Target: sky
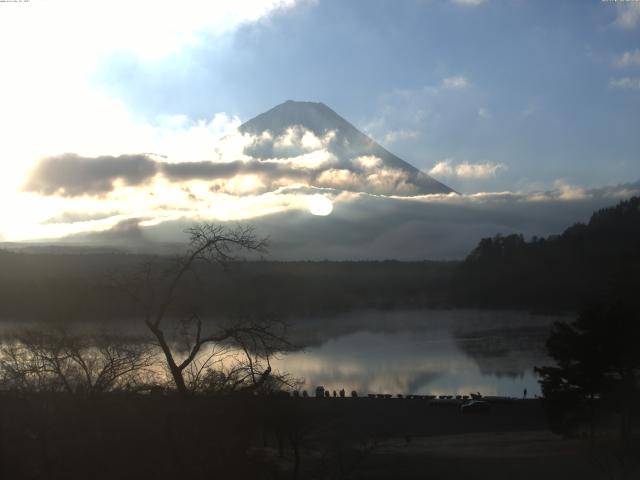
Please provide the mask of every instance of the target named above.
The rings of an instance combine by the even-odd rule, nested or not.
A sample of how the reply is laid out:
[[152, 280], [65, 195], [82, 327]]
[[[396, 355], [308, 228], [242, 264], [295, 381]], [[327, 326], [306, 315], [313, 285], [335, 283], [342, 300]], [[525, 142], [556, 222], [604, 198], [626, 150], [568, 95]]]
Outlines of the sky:
[[[355, 197], [336, 192], [250, 191], [255, 178], [234, 178], [227, 192], [213, 191], [207, 182], [174, 182], [161, 175], [132, 184], [117, 176], [118, 155], [141, 156], [169, 163], [238, 160], [247, 141], [235, 132], [239, 124], [289, 99], [323, 102], [398, 156], [456, 190], [471, 203], [506, 192], [511, 199], [584, 200], [589, 193], [623, 184], [621, 198], [640, 177], [640, 3], [592, 0], [259, 0], [159, 2], [159, 0], [0, 2], [0, 133], [0, 200], [11, 207], [0, 212], [0, 239], [7, 241], [50, 239], [113, 229], [124, 222], [147, 227], [184, 219], [244, 219], [306, 209], [319, 192], [332, 200], [336, 214]], [[74, 155], [81, 159], [114, 159], [106, 174], [107, 190], [75, 192], [30, 188], [42, 162], [60, 155]]]

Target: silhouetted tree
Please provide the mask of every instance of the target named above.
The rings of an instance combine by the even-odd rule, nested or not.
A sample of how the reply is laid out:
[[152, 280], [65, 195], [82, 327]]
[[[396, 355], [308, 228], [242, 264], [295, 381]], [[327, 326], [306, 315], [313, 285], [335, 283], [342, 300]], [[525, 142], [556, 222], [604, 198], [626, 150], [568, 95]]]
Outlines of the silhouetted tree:
[[[153, 261], [145, 263], [129, 281], [119, 281], [118, 286], [126, 291], [141, 308], [145, 325], [153, 335], [164, 356], [169, 373], [178, 392], [183, 396], [197, 389], [257, 389], [264, 385], [272, 374], [269, 358], [288, 345], [284, 337], [284, 325], [269, 318], [257, 318], [253, 314], [243, 315], [226, 322], [203, 321], [198, 307], [189, 302], [189, 297], [200, 292], [187, 280], [198, 281], [197, 263], [222, 265], [225, 269], [232, 261], [238, 260], [237, 253], [241, 251], [264, 252], [267, 245], [267, 239], [258, 237], [251, 227], [228, 228], [221, 225], [203, 223], [188, 229], [189, 246], [186, 254], [178, 258], [167, 269]], [[168, 331], [170, 319], [181, 318], [179, 335], [172, 340]], [[230, 347], [240, 354], [232, 357], [229, 353]]]
[[640, 318], [638, 307], [626, 302], [618, 301], [612, 304], [596, 304], [585, 309], [572, 324], [556, 322], [547, 343], [548, 353], [556, 362], [556, 366], [537, 368], [544, 396], [562, 410], [586, 408], [593, 428], [593, 410], [613, 402], [620, 414], [620, 434], [623, 441], [628, 441], [632, 434], [632, 418], [640, 387]]
[[136, 390], [149, 381], [152, 375], [153, 353], [146, 344], [112, 335], [102, 334], [74, 334], [62, 329], [39, 328], [25, 330], [6, 336], [0, 351], [0, 372], [5, 388], [16, 389], [25, 392], [64, 392], [74, 394], [94, 395], [114, 390]]

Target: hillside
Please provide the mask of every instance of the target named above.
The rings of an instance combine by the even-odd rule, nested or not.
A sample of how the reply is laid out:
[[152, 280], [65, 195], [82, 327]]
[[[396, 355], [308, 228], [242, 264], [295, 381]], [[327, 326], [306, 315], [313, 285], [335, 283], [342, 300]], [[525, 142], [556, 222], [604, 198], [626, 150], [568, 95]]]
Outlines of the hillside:
[[[194, 301], [194, 292], [206, 293], [198, 297], [197, 306], [205, 316], [246, 314], [248, 309], [254, 314], [268, 314], [287, 319], [305, 316], [319, 316], [362, 308], [379, 308], [439, 306], [446, 302], [448, 285], [455, 263], [449, 262], [256, 262], [235, 262], [225, 271], [217, 266], [200, 265], [197, 278], [186, 283], [182, 296], [183, 301]], [[0, 251], [0, 321], [88, 322], [93, 321], [108, 322], [132, 318], [138, 313], [127, 296], [109, 287], [112, 279], [123, 273], [139, 271], [140, 266], [150, 261], [165, 267], [171, 264], [171, 258], [117, 253], [19, 253]]]
[[568, 228], [560, 235], [527, 240], [521, 235], [498, 236], [483, 239], [460, 266], [455, 275], [452, 289], [454, 301], [461, 305], [543, 308], [572, 308], [598, 298], [632, 294], [640, 284], [640, 197], [634, 197], [613, 207], [597, 210], [586, 224], [578, 223]]

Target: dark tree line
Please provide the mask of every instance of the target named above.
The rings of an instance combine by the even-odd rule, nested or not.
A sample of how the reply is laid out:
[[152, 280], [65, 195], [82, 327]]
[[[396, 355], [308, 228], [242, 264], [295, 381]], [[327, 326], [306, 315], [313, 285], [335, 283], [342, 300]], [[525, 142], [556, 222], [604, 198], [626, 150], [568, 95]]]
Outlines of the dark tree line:
[[571, 423], [588, 423], [591, 438], [603, 417], [613, 414], [618, 415], [620, 437], [624, 444], [630, 444], [640, 400], [640, 306], [636, 298], [605, 303], [593, 303], [585, 308], [573, 323], [555, 323], [547, 343], [548, 354], [555, 362], [555, 366], [537, 367], [544, 396], [548, 403], [552, 425], [561, 432], [572, 429]]
[[[220, 265], [194, 264], [193, 270], [198, 273], [201, 289], [207, 289], [207, 295], [191, 299], [204, 311], [214, 311], [232, 315], [249, 304], [284, 318], [330, 315], [360, 308], [383, 308], [441, 306], [447, 303], [449, 281], [456, 262], [400, 262], [392, 261], [350, 262], [283, 262], [256, 260], [252, 261], [230, 261], [227, 271]], [[133, 319], [138, 314], [138, 305], [129, 298], [116, 292], [107, 292], [110, 285], [104, 280], [111, 273], [137, 268], [140, 264], [168, 265], [173, 259], [169, 256], [151, 256], [93, 252], [79, 253], [19, 253], [0, 250], [0, 318], [15, 321], [43, 321], [51, 323], [96, 321], [102, 323]]]
[[485, 307], [509, 307], [574, 310], [595, 298], [606, 299], [636, 291], [640, 285], [640, 197], [634, 197], [615, 206], [595, 212], [587, 224], [575, 224], [560, 235], [527, 240], [521, 235], [508, 235], [482, 239], [457, 270], [452, 281], [452, 299], [455, 304]]

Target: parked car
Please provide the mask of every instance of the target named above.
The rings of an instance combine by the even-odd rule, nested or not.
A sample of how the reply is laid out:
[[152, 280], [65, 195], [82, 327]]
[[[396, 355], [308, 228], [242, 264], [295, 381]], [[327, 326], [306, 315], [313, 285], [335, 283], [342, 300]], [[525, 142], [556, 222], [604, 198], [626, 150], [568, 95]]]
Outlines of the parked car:
[[491, 409], [491, 405], [489, 402], [480, 400], [472, 400], [462, 404], [460, 407], [461, 412], [465, 414], [476, 413], [488, 413]]

